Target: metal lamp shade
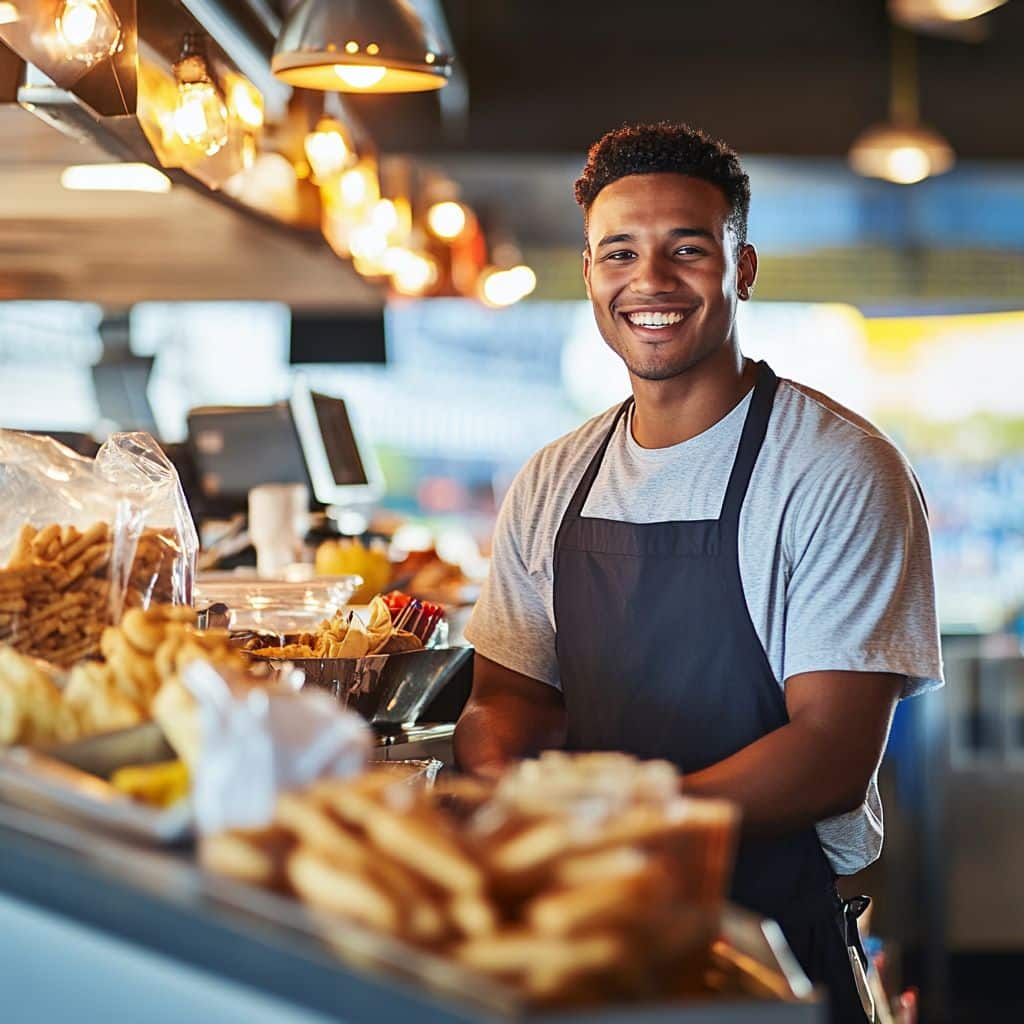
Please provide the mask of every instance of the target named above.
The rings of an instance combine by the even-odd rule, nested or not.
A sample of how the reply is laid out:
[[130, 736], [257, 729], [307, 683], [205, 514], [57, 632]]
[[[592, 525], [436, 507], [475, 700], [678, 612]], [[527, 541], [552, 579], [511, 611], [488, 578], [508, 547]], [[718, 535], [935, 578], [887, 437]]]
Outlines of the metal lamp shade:
[[[440, 40], [404, 0], [303, 0], [286, 20], [273, 54], [272, 69], [277, 77], [295, 87], [331, 91], [362, 93], [422, 92], [440, 89], [449, 81], [451, 57], [442, 52]], [[363, 85], [345, 79], [357, 79], [362, 73]]]
[[955, 162], [955, 152], [941, 135], [919, 124], [905, 125], [887, 123], [870, 127], [854, 142], [849, 154], [850, 164], [856, 172], [865, 176], [876, 177], [902, 184], [912, 184], [925, 178], [941, 174], [949, 170]]

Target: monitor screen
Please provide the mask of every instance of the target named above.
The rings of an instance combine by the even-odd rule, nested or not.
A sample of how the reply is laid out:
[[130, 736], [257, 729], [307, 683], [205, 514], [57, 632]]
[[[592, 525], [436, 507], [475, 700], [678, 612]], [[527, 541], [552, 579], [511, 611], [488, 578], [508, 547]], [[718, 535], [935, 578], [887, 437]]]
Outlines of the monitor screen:
[[198, 408], [191, 411], [188, 416], [189, 442], [195, 462], [198, 482], [203, 495], [207, 499], [244, 505], [251, 489], [263, 483], [303, 483], [310, 487], [310, 479], [290, 408], [286, 402], [271, 406]]
[[384, 493], [384, 480], [372, 447], [362, 443], [357, 418], [353, 418], [342, 399], [315, 392], [300, 377], [295, 380], [290, 404], [316, 501], [325, 506], [339, 508], [371, 504]]
[[364, 464], [359, 451], [344, 400], [313, 392], [312, 397], [317, 420], [324, 445], [331, 474], [335, 484], [341, 486], [364, 485], [369, 482]]
[[383, 311], [357, 315], [310, 311], [292, 310], [289, 359], [292, 364], [337, 363], [360, 363], [381, 364], [386, 362], [385, 328]]

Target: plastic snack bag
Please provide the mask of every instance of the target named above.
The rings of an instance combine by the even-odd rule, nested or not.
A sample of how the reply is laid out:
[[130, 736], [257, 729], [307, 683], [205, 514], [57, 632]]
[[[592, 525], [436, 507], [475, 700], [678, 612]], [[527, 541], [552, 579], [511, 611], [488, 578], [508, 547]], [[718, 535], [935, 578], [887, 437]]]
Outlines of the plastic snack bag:
[[0, 643], [64, 667], [97, 652], [103, 627], [118, 620], [125, 607], [189, 602], [199, 541], [176, 472], [151, 436], [143, 433], [114, 434], [94, 460], [83, 458], [53, 440], [0, 429]]

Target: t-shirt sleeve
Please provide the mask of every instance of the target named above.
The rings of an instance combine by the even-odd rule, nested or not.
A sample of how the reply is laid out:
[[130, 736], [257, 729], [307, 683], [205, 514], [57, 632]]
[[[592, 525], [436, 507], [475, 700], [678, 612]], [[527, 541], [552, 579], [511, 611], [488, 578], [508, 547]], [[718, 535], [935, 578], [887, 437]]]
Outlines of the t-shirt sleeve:
[[899, 451], [885, 438], [867, 436], [805, 483], [804, 495], [795, 508], [787, 543], [789, 570], [786, 593], [784, 679], [803, 672], [834, 670], [891, 673], [907, 678], [902, 695], [907, 697], [942, 685], [942, 668], [931, 552], [925, 504], [915, 477]]
[[536, 535], [533, 477], [537, 466], [536, 458], [520, 472], [506, 496], [498, 517], [493, 538], [490, 570], [465, 632], [466, 637], [481, 655], [509, 669], [559, 688], [554, 628], [548, 614], [545, 593], [551, 586], [541, 569], [531, 572], [525, 548]]

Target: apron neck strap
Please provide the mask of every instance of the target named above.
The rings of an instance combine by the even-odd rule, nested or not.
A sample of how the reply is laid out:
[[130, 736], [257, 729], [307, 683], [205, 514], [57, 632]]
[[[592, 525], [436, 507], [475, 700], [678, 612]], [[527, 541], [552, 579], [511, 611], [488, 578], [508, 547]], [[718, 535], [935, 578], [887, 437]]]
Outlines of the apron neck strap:
[[610, 428], [597, 451], [588, 466], [576, 489], [563, 519], [563, 523], [571, 519], [579, 518], [598, 473], [605, 454], [619, 424], [633, 403], [633, 398], [629, 397], [618, 409]]
[[720, 522], [738, 525], [741, 510], [753, 471], [765, 437], [779, 380], [765, 361], [759, 361], [757, 365], [757, 379], [743, 428], [737, 453], [730, 476], [720, 518]]
[[[738, 523], [740, 512], [754, 467], [764, 439], [779, 378], [763, 360], [757, 364], [758, 376], [744, 425], [736, 458], [734, 462], [722, 508], [721, 520]], [[606, 452], [618, 426], [633, 404], [632, 396], [620, 406], [608, 431], [599, 448], [591, 460], [575, 491], [563, 521], [578, 518], [581, 514]]]

